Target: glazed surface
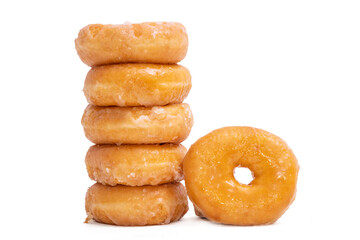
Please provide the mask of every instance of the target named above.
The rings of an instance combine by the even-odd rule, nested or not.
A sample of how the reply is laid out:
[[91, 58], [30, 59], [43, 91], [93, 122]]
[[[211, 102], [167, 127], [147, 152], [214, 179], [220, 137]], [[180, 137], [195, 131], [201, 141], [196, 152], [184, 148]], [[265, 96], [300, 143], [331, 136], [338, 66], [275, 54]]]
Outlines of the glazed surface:
[[110, 185], [116, 185], [118, 184], [132, 186], [155, 185], [183, 180], [182, 162], [187, 150], [184, 146], [180, 145], [168, 144], [158, 145], [153, 145], [94, 145], [89, 149], [85, 160], [88, 174], [91, 179], [103, 184]]
[[146, 23], [113, 25], [91, 24], [81, 29], [75, 42], [75, 46], [80, 59], [86, 64], [90, 66], [95, 66], [120, 63], [146, 63], [169, 64], [174, 64], [180, 61], [186, 56], [188, 45], [188, 39], [186, 31], [182, 24], [174, 22], [144, 22]]
[[163, 106], [151, 107], [101, 107], [90, 105], [85, 109], [82, 119], [82, 123], [86, 137], [95, 144], [145, 144], [168, 143], [179, 143], [185, 140], [188, 136], [193, 125], [193, 117], [189, 105], [184, 103]]
[[161, 224], [167, 224], [171, 222], [179, 220], [188, 210], [188, 205], [185, 187], [180, 183], [171, 183], [154, 186], [146, 186], [132, 187], [119, 185], [115, 186], [107, 186], [97, 183], [88, 189], [85, 201], [85, 205], [87, 216], [86, 222], [93, 220], [103, 223], [116, 225], [131, 226], [139, 226]]
[[[183, 162], [183, 169], [185, 176], [185, 182], [189, 198], [193, 202], [196, 214], [215, 222], [237, 225], [256, 225], [273, 223], [284, 213], [295, 198], [297, 178], [299, 167], [295, 156], [287, 144], [280, 138], [264, 130], [248, 127], [227, 127], [216, 130], [201, 138], [191, 146]], [[237, 166], [248, 168], [253, 172], [254, 180], [247, 185], [237, 182], [234, 176], [234, 170]]]
[[189, 72], [185, 67], [178, 65], [141, 64], [140, 64], [117, 64], [95, 67], [91, 68], [87, 75], [84, 86], [84, 93], [89, 103], [98, 106], [119, 106], [123, 107], [130, 106], [155, 106], [180, 103], [186, 98], [191, 88], [191, 76]]

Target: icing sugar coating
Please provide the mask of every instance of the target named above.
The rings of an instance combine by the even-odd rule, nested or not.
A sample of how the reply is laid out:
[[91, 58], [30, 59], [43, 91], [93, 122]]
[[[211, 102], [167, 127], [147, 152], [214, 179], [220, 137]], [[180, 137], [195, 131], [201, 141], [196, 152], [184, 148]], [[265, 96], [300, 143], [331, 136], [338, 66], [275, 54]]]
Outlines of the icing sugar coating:
[[185, 28], [182, 24], [174, 22], [143, 22], [145, 23], [133, 24], [128, 23], [120, 25], [112, 25], [92, 24], [85, 27], [80, 30], [77, 39], [75, 39], [75, 46], [80, 59], [86, 64], [90, 66], [95, 66], [120, 63], [147, 63], [170, 64], [174, 64], [180, 61], [186, 56], [188, 45], [188, 38]]
[[[248, 127], [226, 127], [214, 131], [201, 138], [191, 146], [183, 162], [183, 169], [185, 177], [185, 182], [189, 198], [193, 202], [196, 214], [215, 222], [236, 225], [256, 225], [273, 223], [286, 211], [295, 198], [297, 178], [299, 169], [297, 160], [289, 146], [280, 138], [264, 130]], [[237, 182], [233, 173], [236, 167], [247, 167], [253, 172], [254, 180], [247, 185]]]
[[185, 140], [190, 133], [193, 123], [193, 117], [189, 105], [185, 103], [173, 104], [164, 106], [148, 107], [101, 107], [90, 105], [85, 109], [82, 119], [82, 123], [86, 137], [95, 144], [144, 144], [167, 143], [179, 143]]
[[154, 145], [95, 145], [90, 147], [85, 160], [89, 177], [97, 182], [108, 185], [116, 185], [118, 184], [132, 186], [155, 185], [183, 180], [182, 166], [182, 162], [187, 150], [183, 145], [166, 144], [158, 145]]
[[97, 183], [88, 189], [85, 200], [85, 206], [88, 217], [85, 222], [92, 220], [108, 224], [130, 226], [139, 226], [161, 224], [167, 224], [171, 222], [179, 220], [188, 210], [188, 202], [185, 187], [180, 183], [171, 183], [154, 186], [144, 186], [134, 187], [118, 185], [114, 186], [107, 186]]
[[178, 65], [142, 64], [117, 64], [113, 65], [109, 65], [94, 67], [88, 72], [84, 86], [84, 93], [89, 103], [98, 106], [119, 106], [123, 107], [130, 106], [151, 106], [172, 104], [177, 103], [181, 103], [187, 96], [191, 88], [191, 76], [189, 72], [185, 67]]

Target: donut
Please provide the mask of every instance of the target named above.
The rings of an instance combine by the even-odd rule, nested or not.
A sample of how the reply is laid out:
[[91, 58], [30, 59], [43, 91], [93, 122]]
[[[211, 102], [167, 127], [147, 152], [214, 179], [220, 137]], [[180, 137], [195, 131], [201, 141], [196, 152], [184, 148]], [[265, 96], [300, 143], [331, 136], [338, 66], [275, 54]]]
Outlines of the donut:
[[90, 66], [96, 66], [108, 64], [125, 63], [147, 63], [170, 64], [174, 64], [180, 61], [186, 56], [188, 45], [188, 38], [185, 28], [182, 24], [173, 22], [145, 22], [143, 23], [133, 24], [127, 23], [120, 25], [112, 25], [92, 24], [85, 27], [80, 30], [77, 39], [75, 39], [75, 47], [80, 58], [84, 63]]
[[[266, 131], [250, 127], [226, 127], [214, 131], [201, 138], [191, 146], [183, 162], [183, 169], [185, 177], [185, 182], [189, 198], [193, 202], [196, 214], [215, 222], [234, 225], [260, 225], [273, 223], [286, 211], [295, 198], [297, 178], [299, 168], [297, 160], [289, 146], [280, 138]], [[245, 167], [252, 171], [254, 179], [248, 185], [237, 182], [233, 174], [235, 167]]]
[[85, 109], [82, 119], [82, 123], [86, 137], [95, 144], [144, 144], [167, 143], [180, 143], [188, 137], [193, 124], [193, 118], [189, 105], [184, 103], [163, 106], [151, 107], [102, 107], [90, 105]]
[[178, 65], [141, 64], [115, 64], [96, 67], [91, 68], [87, 75], [84, 86], [84, 93], [89, 103], [98, 106], [119, 106], [123, 107], [130, 106], [154, 106], [181, 103], [187, 96], [191, 88], [191, 76], [189, 72], [185, 67]]
[[132, 186], [155, 185], [183, 180], [182, 166], [182, 162], [187, 150], [183, 145], [163, 144], [161, 145], [123, 145], [119, 146], [115, 145], [93, 145], [88, 151], [85, 159], [88, 174], [91, 179], [103, 184], [113, 186], [118, 184]]
[[131, 226], [139, 226], [150, 225], [167, 224], [171, 222], [178, 221], [188, 210], [188, 205], [186, 191], [184, 187], [181, 183], [171, 183], [153, 186], [143, 186], [133, 187], [120, 185], [114, 186], [108, 186], [97, 183], [89, 188], [86, 194], [85, 205], [87, 216], [86, 222], [93, 220], [103, 223], [116, 225]]

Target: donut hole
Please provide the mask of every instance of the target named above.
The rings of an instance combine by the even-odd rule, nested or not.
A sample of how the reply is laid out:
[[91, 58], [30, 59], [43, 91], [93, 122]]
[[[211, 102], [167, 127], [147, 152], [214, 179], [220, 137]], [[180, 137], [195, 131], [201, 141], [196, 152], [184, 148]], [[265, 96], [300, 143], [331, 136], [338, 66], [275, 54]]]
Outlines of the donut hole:
[[254, 180], [254, 176], [252, 171], [248, 168], [244, 167], [238, 167], [234, 169], [234, 176], [237, 182], [239, 182], [241, 184], [248, 185]]

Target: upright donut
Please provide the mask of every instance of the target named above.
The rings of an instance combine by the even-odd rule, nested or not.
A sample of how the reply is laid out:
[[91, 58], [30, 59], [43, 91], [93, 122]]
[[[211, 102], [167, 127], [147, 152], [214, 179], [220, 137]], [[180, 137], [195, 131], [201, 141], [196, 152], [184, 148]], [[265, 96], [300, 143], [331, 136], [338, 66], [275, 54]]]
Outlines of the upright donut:
[[[295, 156], [287, 144], [280, 138], [266, 131], [249, 127], [227, 127], [216, 130], [201, 138], [191, 146], [183, 162], [183, 169], [185, 176], [185, 182], [189, 198], [193, 203], [197, 215], [202, 216], [212, 221], [226, 224], [239, 225], [256, 225], [273, 223], [284, 213], [295, 198], [297, 178], [299, 167]], [[253, 172], [254, 180], [247, 185], [237, 182], [233, 173], [236, 167], [247, 167]]]
[[91, 68], [87, 75], [84, 86], [84, 93], [89, 103], [98, 106], [118, 106], [122, 107], [135, 106], [158, 106], [170, 104], [181, 103], [187, 96], [191, 88], [191, 76], [189, 72], [185, 67], [178, 65], [141, 64], [140, 64], [115, 64], [96, 67]]
[[179, 143], [187, 138], [191, 130], [193, 123], [192, 113], [188, 104], [183, 103], [154, 107], [101, 107], [90, 105], [85, 109], [82, 119], [82, 123], [86, 137], [95, 144], [144, 144], [167, 143]]
[[86, 64], [90, 66], [96, 66], [108, 64], [125, 63], [147, 63], [170, 64], [174, 64], [182, 60], [186, 56], [188, 45], [188, 39], [186, 31], [182, 24], [173, 22], [146, 22], [144, 23], [134, 24], [112, 25], [92, 24], [87, 26], [80, 30], [78, 37], [75, 41], [75, 46], [80, 59]]

